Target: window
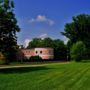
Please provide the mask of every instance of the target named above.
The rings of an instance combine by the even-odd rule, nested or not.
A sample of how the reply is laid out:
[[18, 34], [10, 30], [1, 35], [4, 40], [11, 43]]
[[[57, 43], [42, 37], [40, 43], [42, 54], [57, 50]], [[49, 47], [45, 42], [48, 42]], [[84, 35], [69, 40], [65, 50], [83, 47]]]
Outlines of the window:
[[42, 54], [42, 51], [40, 51], [40, 54]]
[[36, 55], [38, 52], [39, 51], [36, 51]]

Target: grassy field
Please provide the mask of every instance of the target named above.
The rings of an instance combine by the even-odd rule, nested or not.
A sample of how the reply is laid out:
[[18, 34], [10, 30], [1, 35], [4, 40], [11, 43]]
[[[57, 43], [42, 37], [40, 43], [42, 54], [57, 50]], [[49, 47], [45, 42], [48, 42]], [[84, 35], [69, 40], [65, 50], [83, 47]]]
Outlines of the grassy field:
[[72, 62], [74, 63], [61, 63], [49, 64], [45, 65], [47, 64], [40, 66], [35, 66], [19, 68], [13, 68], [0, 70], [0, 90], [90, 90], [90, 63], [76, 63]]

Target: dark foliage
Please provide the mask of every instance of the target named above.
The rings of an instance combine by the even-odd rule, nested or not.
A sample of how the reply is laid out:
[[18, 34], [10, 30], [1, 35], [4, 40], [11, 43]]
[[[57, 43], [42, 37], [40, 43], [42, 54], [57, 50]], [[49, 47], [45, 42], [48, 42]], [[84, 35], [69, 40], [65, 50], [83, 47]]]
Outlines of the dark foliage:
[[71, 50], [69, 49], [73, 46], [72, 45], [79, 41], [82, 41], [85, 45], [87, 49], [86, 52], [86, 58], [89, 59], [90, 59], [90, 15], [85, 14], [81, 14], [72, 18], [73, 21], [71, 23], [67, 23], [65, 26], [64, 32], [61, 33], [68, 38], [69, 38], [68, 49], [69, 52]]
[[0, 0], [0, 52], [1, 52], [5, 55], [6, 59], [6, 63], [9, 63], [10, 59], [12, 61], [15, 57], [15, 53], [17, 50], [18, 46], [17, 45], [17, 41], [16, 32], [19, 32], [20, 30], [18, 24], [17, 26], [17, 21], [15, 17], [15, 14], [13, 12], [14, 4], [12, 0]]
[[42, 61], [42, 58], [39, 56], [31, 56], [29, 60], [30, 61], [37, 61], [35, 62], [39, 61]]

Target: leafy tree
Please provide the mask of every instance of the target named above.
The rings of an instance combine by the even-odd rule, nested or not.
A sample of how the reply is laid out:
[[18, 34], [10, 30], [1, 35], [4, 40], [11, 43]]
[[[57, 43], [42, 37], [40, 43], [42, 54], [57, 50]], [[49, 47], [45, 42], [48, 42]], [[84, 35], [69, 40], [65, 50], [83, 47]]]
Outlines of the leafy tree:
[[67, 58], [67, 49], [65, 44], [64, 46], [64, 42], [58, 39], [54, 40], [53, 43], [54, 53], [55, 59], [60, 60], [66, 60]]
[[27, 48], [31, 48], [40, 47], [52, 47], [53, 43], [53, 40], [50, 38], [48, 37], [44, 39], [43, 40], [39, 38], [34, 38], [29, 44]]
[[41, 41], [41, 47], [52, 47], [53, 49], [53, 40], [50, 38], [48, 37], [44, 39]]
[[85, 52], [86, 51], [84, 43], [82, 41], [78, 41], [75, 45], [74, 43], [70, 51], [71, 57], [73, 60], [80, 61], [84, 58]]
[[70, 51], [71, 48], [73, 44], [71, 41], [72, 40], [68, 40], [66, 47], [67, 47], [67, 60], [70, 61], [71, 60]]
[[1, 52], [6, 56], [7, 60], [8, 63], [12, 58], [15, 59], [13, 57], [15, 53], [15, 51], [16, 51], [18, 47], [17, 44], [17, 40], [16, 33], [20, 31], [20, 29], [18, 25], [17, 26], [17, 21], [15, 17], [15, 14], [13, 12], [14, 4], [12, 0], [0, 0], [0, 52]]
[[90, 15], [82, 14], [79, 15], [74, 17], [73, 16], [73, 21], [71, 23], [67, 23], [65, 26], [65, 31], [61, 33], [68, 38], [69, 38], [71, 45], [71, 46], [78, 41], [82, 41], [85, 45], [87, 48], [87, 54], [90, 59]]
[[31, 41], [30, 41], [28, 46], [27, 47], [28, 49], [38, 47], [40, 47], [41, 39], [39, 38], [35, 38]]

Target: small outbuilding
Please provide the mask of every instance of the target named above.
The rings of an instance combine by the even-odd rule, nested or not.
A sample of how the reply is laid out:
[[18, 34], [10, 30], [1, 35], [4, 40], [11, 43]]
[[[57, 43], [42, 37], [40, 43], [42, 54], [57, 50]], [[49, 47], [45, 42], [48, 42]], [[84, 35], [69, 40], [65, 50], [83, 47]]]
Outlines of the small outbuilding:
[[54, 59], [54, 52], [53, 48], [35, 48], [31, 49], [22, 49], [18, 50], [17, 55], [17, 59], [21, 60], [25, 58], [30, 58], [32, 56], [39, 56], [43, 59], [46, 60], [50, 59]]

